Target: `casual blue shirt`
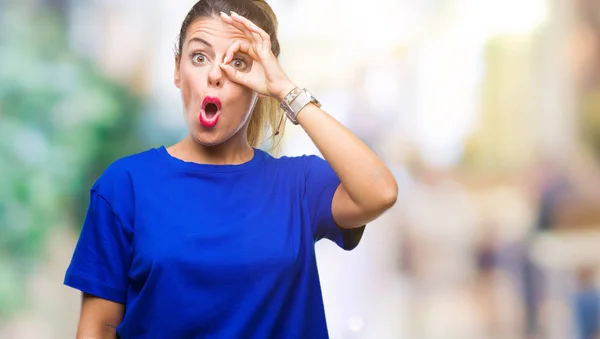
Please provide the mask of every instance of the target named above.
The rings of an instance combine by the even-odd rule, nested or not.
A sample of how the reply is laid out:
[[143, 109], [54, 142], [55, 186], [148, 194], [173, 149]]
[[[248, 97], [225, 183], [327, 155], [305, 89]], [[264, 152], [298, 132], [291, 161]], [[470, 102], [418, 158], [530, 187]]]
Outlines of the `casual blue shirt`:
[[307, 338], [316, 339], [328, 337], [314, 245], [317, 240], [328, 238], [346, 250], [352, 250], [359, 242], [365, 227], [344, 231], [335, 224], [331, 210], [332, 198], [340, 181], [326, 161], [316, 156], [285, 157], [275, 158], [256, 148], [252, 160], [239, 165], [211, 165], [186, 162], [171, 156], [163, 146], [120, 159], [110, 165], [92, 187], [87, 215], [71, 262], [65, 277], [65, 284], [86, 293], [116, 302], [125, 304], [125, 314], [117, 330], [119, 338], [261, 338]]

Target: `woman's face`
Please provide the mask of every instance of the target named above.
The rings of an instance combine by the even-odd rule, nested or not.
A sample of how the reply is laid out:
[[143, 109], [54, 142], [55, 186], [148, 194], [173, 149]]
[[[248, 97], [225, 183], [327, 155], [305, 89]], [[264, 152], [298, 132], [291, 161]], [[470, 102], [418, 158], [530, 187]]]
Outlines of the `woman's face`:
[[[224, 60], [228, 48], [237, 40], [247, 40], [243, 33], [236, 28], [223, 22], [220, 18], [199, 18], [189, 25], [182, 47], [180, 58], [176, 63], [175, 74], [175, 85], [180, 89], [185, 113], [185, 119], [191, 136], [198, 142], [204, 145], [211, 146], [220, 144], [228, 140], [236, 134], [245, 137], [248, 122], [257, 99], [257, 94], [249, 88], [230, 81], [219, 66]], [[236, 53], [230, 64], [239, 71], [249, 72], [252, 66], [252, 59], [244, 53]]]

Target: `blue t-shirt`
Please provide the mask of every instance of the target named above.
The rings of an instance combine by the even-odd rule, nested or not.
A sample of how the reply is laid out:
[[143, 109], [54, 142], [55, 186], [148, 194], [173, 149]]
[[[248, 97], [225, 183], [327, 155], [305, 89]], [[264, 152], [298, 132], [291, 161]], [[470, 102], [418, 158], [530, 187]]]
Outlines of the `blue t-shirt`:
[[332, 217], [331, 206], [333, 195], [340, 181], [326, 161], [316, 156], [285, 157], [275, 158], [257, 148], [251, 161], [238, 165], [211, 165], [186, 162], [171, 156], [163, 146], [117, 160], [105, 171], [91, 189], [90, 203], [81, 234], [65, 278], [65, 284], [86, 293], [116, 302], [125, 304], [125, 313], [117, 332], [120, 338], [261, 338], [307, 338], [316, 339], [328, 337], [314, 246], [315, 242], [323, 238], [330, 239], [346, 250], [352, 250], [359, 242], [365, 227], [344, 231], [336, 225]]

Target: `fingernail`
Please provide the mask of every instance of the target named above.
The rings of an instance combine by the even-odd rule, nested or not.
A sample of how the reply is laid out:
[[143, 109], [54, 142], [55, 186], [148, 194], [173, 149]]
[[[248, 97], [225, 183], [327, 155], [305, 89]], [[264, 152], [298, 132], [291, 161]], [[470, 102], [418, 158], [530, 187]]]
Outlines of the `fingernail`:
[[227, 64], [228, 58], [229, 57], [225, 57], [223, 63], [223, 64]]
[[238, 15], [240, 14], [235, 13], [237, 12], [231, 11], [232, 15], [240, 16]]

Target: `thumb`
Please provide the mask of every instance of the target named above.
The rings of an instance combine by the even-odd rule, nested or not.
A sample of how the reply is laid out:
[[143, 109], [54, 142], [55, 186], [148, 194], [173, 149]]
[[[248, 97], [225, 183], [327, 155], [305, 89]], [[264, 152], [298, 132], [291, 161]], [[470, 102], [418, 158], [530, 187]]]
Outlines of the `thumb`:
[[246, 73], [242, 73], [237, 70], [232, 66], [228, 64], [221, 63], [220, 66], [230, 80], [244, 86], [252, 88], [250, 79], [248, 78]]

